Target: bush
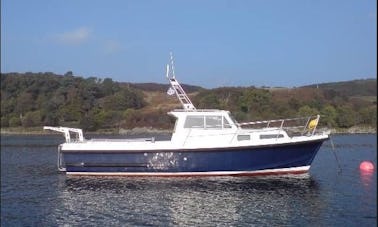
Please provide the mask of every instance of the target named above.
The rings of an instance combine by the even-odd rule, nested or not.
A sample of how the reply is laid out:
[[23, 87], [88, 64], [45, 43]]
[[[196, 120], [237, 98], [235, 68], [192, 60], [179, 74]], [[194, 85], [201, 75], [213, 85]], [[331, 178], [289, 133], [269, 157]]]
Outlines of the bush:
[[1, 117], [1, 127], [9, 127], [9, 118], [7, 117]]
[[351, 107], [347, 106], [342, 106], [337, 109], [338, 115], [336, 119], [336, 124], [337, 122], [338, 127], [344, 128], [348, 128], [353, 126], [355, 124], [356, 116], [355, 118], [355, 113]]
[[11, 117], [9, 121], [9, 126], [12, 127], [16, 127], [21, 126], [21, 121], [19, 117]]
[[27, 127], [40, 126], [41, 124], [41, 112], [39, 111], [35, 111], [31, 112], [27, 112], [22, 120], [22, 125], [23, 127]]

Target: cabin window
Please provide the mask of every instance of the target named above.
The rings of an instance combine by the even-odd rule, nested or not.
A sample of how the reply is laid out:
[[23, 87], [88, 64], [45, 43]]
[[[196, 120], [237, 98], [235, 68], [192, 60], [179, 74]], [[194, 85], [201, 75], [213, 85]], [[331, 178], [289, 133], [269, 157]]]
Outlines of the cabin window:
[[237, 135], [237, 140], [240, 141], [250, 140], [250, 135]]
[[282, 134], [262, 134], [261, 136], [260, 134], [260, 139], [273, 139], [278, 138], [282, 138], [285, 136]]
[[212, 115], [208, 116], [202, 116], [204, 115], [200, 116], [187, 116], [187, 117], [184, 124], [184, 128], [200, 128], [213, 129], [232, 128], [231, 125], [227, 119], [223, 116], [216, 116]]
[[206, 116], [205, 119], [205, 124], [206, 128], [211, 129], [221, 129], [222, 127], [222, 117], [220, 116]]
[[230, 114], [228, 114], [229, 117], [233, 123], [233, 124], [237, 125], [238, 124], [234, 117]]
[[228, 120], [224, 117], [223, 118], [223, 127], [226, 128], [231, 128], [231, 125]]
[[185, 121], [184, 126], [184, 128], [204, 128], [204, 116], [188, 116]]

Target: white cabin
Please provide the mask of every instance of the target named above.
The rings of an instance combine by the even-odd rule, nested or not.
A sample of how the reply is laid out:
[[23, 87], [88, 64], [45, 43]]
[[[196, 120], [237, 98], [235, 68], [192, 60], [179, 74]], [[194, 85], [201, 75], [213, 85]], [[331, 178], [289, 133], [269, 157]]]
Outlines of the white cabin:
[[245, 129], [241, 127], [239, 123], [234, 120], [229, 111], [221, 110], [195, 110], [191, 111], [179, 110], [175, 110], [167, 113], [177, 118], [175, 126], [172, 134], [171, 143], [185, 147], [192, 147], [231, 146], [229, 147], [238, 146], [276, 143], [279, 141], [283, 142], [286, 141], [288, 142], [292, 139], [282, 127], [269, 127], [269, 124], [262, 128], [256, 129], [249, 128]]

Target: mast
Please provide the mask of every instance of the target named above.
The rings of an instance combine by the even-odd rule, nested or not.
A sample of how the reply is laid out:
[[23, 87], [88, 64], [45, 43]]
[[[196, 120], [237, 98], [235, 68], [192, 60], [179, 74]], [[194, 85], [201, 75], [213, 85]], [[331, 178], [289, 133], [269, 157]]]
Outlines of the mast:
[[[175, 77], [174, 67], [173, 56], [171, 51], [170, 56], [170, 64], [167, 64], [166, 75], [166, 76], [169, 81], [171, 86], [168, 91], [173, 90], [174, 90], [175, 93], [177, 97], [181, 103], [185, 111], [192, 111], [196, 110], [196, 109], [187, 95]], [[171, 76], [170, 73], [170, 68], [171, 70]]]

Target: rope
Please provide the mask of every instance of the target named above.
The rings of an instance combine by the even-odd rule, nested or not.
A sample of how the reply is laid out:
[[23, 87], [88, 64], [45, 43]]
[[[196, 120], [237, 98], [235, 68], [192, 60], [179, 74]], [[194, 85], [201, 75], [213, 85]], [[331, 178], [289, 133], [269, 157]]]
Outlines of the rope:
[[338, 173], [339, 175], [342, 171], [342, 169], [340, 165], [339, 160], [336, 153], [334, 144], [331, 136], [330, 137], [329, 136], [331, 145], [332, 149], [332, 153], [333, 153], [337, 163], [338, 167], [339, 171], [338, 169]]

